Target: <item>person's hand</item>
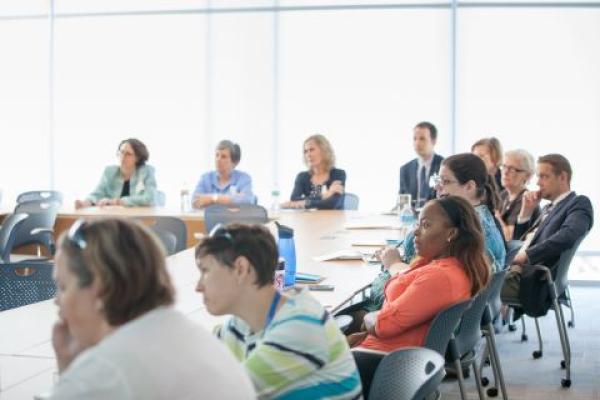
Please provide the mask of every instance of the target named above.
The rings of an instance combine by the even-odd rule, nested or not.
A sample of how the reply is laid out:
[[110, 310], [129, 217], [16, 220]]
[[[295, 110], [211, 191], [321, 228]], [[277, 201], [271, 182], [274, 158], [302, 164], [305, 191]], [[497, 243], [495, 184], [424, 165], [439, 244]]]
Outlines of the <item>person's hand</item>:
[[294, 209], [304, 209], [306, 204], [306, 200], [299, 200], [295, 201], [288, 201], [281, 204], [281, 208]]
[[343, 194], [344, 192], [344, 188], [341, 181], [339, 180], [335, 180], [337, 181], [333, 181], [329, 188], [322, 194], [322, 199], [326, 199], [334, 195], [335, 194]]
[[112, 199], [106, 198], [101, 198], [97, 203], [98, 206], [101, 207], [110, 205], [110, 203]]
[[536, 207], [540, 204], [541, 200], [541, 195], [540, 191], [528, 191], [523, 194], [521, 212], [520, 210], [519, 219], [530, 219]]
[[519, 251], [512, 261], [512, 264], [521, 265], [527, 264], [529, 260], [528, 259], [527, 253], [524, 251]]
[[385, 268], [388, 268], [394, 264], [402, 262], [399, 251], [396, 247], [386, 246], [380, 250], [375, 253], [375, 256], [379, 258]]
[[363, 332], [357, 332], [346, 336], [347, 341], [350, 347], [352, 348], [357, 346], [361, 344], [367, 336], [369, 334], [365, 331], [361, 331]]
[[79, 209], [89, 207], [93, 206], [92, 205], [91, 201], [87, 200], [76, 200], [75, 203], [75, 209]]
[[364, 315], [363, 324], [366, 331], [370, 334], [374, 336], [376, 336], [376, 328], [375, 328], [377, 320], [378, 311], [373, 311], [375, 312], [370, 312]]
[[68, 367], [75, 358], [82, 350], [77, 342], [70, 333], [68, 325], [66, 321], [59, 319], [54, 325], [52, 331], [52, 342], [58, 365], [59, 373]]

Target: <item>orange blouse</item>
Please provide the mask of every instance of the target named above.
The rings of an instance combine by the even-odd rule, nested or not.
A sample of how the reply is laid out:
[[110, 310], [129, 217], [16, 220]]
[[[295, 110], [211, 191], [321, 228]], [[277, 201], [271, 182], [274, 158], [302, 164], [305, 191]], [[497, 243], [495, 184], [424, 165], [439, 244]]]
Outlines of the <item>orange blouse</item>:
[[409, 270], [390, 279], [385, 286], [385, 299], [382, 307], [377, 316], [376, 327], [377, 336], [370, 335], [361, 343], [360, 347], [388, 352], [404, 347], [423, 345], [430, 325], [434, 317], [442, 310], [453, 304], [471, 298], [471, 284], [458, 259], [451, 257], [430, 261], [424, 260], [417, 260]]

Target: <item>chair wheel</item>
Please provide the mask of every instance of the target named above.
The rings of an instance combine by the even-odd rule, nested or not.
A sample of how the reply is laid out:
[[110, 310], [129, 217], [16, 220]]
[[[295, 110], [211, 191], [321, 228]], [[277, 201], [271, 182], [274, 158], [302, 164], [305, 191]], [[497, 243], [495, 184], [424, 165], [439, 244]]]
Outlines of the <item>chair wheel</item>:
[[508, 329], [511, 333], [512, 332], [516, 331], [517, 328], [515, 324], [510, 324], [508, 325]]
[[487, 395], [490, 397], [496, 397], [498, 394], [498, 389], [494, 387], [495, 388], [489, 388], [487, 391]]
[[523, 342], [528, 341], [528, 336], [525, 334], [524, 333], [521, 337], [521, 341]]
[[486, 377], [482, 377], [481, 380], [481, 385], [485, 387], [489, 384], [489, 379]]
[[567, 325], [569, 326], [567, 327], [573, 328], [574, 326], [574, 322], [570, 321], [569, 321]]
[[567, 388], [571, 387], [571, 380], [569, 379], [562, 379], [561, 382], [561, 386], [565, 388]]
[[532, 353], [534, 359], [538, 359], [542, 357], [543, 356], [543, 352], [538, 350], [537, 350]]
[[463, 377], [466, 379], [470, 377], [470, 370], [468, 367], [467, 369], [463, 368]]
[[565, 369], [566, 368], [566, 364], [565, 360], [561, 360], [561, 364], [559, 365], [561, 365], [561, 369]]

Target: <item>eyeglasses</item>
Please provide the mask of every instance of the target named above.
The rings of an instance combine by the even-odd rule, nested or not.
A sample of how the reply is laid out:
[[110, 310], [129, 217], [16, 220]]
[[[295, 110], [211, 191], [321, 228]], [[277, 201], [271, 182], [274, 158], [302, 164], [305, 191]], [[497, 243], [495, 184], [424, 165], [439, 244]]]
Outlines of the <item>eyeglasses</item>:
[[512, 166], [504, 165], [500, 165], [500, 170], [505, 171], [508, 173], [522, 173], [527, 171], [523, 169], [516, 168]]
[[431, 187], [443, 187], [447, 186], [451, 184], [458, 183], [458, 181], [456, 180], [445, 179], [438, 175], [435, 175], [431, 177], [430, 182], [430, 187], [432, 183], [434, 185]]
[[118, 158], [119, 157], [135, 157], [135, 154], [132, 152], [128, 152], [120, 150], [118, 150], [116, 154]]
[[87, 245], [83, 231], [83, 226], [87, 223], [82, 219], [78, 219], [71, 227], [68, 232], [68, 237], [67, 235], [68, 240], [76, 246], [81, 250], [85, 249]]

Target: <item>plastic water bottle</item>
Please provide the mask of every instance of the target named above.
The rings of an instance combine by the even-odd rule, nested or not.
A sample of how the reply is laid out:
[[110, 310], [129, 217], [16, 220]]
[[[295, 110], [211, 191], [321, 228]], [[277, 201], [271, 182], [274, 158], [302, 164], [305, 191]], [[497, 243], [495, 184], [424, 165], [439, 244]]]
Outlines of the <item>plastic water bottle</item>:
[[278, 234], [279, 238], [278, 245], [279, 254], [285, 261], [284, 286], [286, 288], [293, 287], [295, 283], [296, 273], [296, 258], [294, 238], [294, 232], [292, 228], [283, 225], [277, 224], [278, 228]]
[[187, 188], [183, 188], [180, 192], [180, 208], [182, 213], [188, 212], [190, 206], [189, 191]]
[[277, 214], [279, 212], [280, 208], [280, 203], [279, 198], [280, 194], [279, 190], [275, 189], [271, 192], [271, 205], [270, 210], [273, 214]]
[[415, 215], [410, 204], [411, 203], [405, 203], [400, 211], [399, 216], [400, 221], [401, 231], [402, 238], [405, 238], [408, 233], [412, 230], [415, 224], [416, 220]]

